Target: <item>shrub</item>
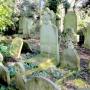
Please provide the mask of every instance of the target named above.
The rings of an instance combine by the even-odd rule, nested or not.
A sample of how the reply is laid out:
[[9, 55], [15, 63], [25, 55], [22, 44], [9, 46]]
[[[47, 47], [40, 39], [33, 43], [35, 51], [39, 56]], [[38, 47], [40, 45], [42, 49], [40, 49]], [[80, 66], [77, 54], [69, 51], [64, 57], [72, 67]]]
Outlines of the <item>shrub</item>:
[[12, 17], [13, 12], [12, 7], [11, 7], [9, 2], [13, 1], [11, 0], [0, 0], [0, 31], [1, 33], [4, 29], [5, 31], [6, 26], [11, 26], [9, 25], [13, 24]]

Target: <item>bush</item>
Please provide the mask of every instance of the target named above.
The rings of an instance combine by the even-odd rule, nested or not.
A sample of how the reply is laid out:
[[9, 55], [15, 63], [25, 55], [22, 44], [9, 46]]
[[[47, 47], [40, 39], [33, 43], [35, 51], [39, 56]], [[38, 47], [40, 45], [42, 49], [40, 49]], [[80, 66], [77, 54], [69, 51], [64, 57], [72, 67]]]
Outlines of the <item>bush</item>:
[[9, 2], [13, 1], [11, 0], [0, 0], [0, 32], [2, 32], [2, 30], [5, 30], [6, 26], [9, 26], [13, 24], [12, 19], [12, 14], [13, 12], [12, 7], [11, 7]]

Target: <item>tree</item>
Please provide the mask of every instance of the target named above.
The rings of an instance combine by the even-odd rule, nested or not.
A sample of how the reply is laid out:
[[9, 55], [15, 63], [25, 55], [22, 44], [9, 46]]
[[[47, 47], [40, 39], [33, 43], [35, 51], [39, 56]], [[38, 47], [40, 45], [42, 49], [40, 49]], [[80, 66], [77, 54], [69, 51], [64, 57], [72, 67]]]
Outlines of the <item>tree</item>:
[[57, 7], [62, 0], [48, 0], [48, 4], [50, 4], [48, 6], [50, 10], [53, 10], [56, 14], [57, 10]]

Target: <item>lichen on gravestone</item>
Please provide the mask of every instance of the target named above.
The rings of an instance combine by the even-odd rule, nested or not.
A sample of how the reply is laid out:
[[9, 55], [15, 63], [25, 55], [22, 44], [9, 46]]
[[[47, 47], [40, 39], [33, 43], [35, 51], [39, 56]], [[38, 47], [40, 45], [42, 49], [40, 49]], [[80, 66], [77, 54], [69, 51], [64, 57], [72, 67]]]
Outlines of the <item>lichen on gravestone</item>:
[[16, 37], [17, 38], [13, 39], [10, 47], [10, 55], [15, 58], [17, 59], [21, 57], [20, 56], [23, 44], [23, 39]]
[[40, 77], [31, 77], [31, 79], [27, 80], [27, 85], [26, 83], [28, 90], [60, 90], [62, 89], [55, 84], [55, 83], [50, 80], [46, 78]]
[[21, 75], [17, 73], [15, 78], [16, 86], [19, 90], [30, 90], [25, 88], [27, 88], [26, 85], [27, 80], [26, 77]]
[[[7, 68], [0, 62], [0, 80], [4, 81], [6, 83], [7, 83], [8, 86], [10, 83], [10, 76]], [[2, 81], [0, 81], [0, 82], [1, 82]]]
[[[19, 90], [61, 90], [61, 88], [57, 86], [55, 83], [48, 79], [47, 78], [43, 78], [43, 77], [32, 77], [32, 76], [24, 78], [22, 76], [21, 77], [19, 76], [18, 79], [19, 79], [19, 82], [17, 82], [18, 83], [18, 88]], [[21, 82], [20, 84], [19, 82]], [[27, 79], [25, 80], [25, 79]], [[19, 78], [20, 77], [20, 78]]]
[[23, 17], [23, 22], [22, 26], [23, 34], [23, 38], [31, 37], [30, 36], [31, 32], [34, 31], [35, 31], [35, 26], [34, 19], [33, 18]]
[[87, 29], [85, 33], [85, 37], [84, 46], [85, 48], [90, 49], [90, 23], [88, 23]]
[[75, 13], [76, 12], [70, 11], [69, 11], [64, 18], [64, 30], [68, 30], [66, 29], [71, 28], [75, 31], [73, 32], [77, 32], [77, 17]]
[[62, 37], [65, 38], [62, 40], [65, 40], [64, 43], [65, 41], [64, 45], [65, 43], [64, 47], [65, 46], [62, 52], [62, 55], [61, 66], [69, 69], [78, 69], [79, 71], [80, 67], [80, 58], [75, 48], [74, 49], [74, 45], [73, 45], [71, 36], [69, 34], [68, 28], [67, 31], [65, 34], [66, 35]]
[[38, 11], [38, 7], [37, 3], [34, 2], [36, 1], [28, 0], [24, 0], [20, 6], [20, 14], [21, 16], [19, 22], [19, 30], [20, 28], [19, 33], [23, 33], [23, 38], [27, 38], [30, 37], [31, 31], [35, 31], [36, 24], [35, 23], [35, 14], [36, 16]]
[[[57, 62], [59, 62], [59, 50], [58, 35], [58, 30], [55, 24], [54, 25], [52, 20], [54, 19], [50, 17], [50, 14], [51, 11], [47, 8], [44, 12], [41, 18], [42, 24], [41, 23], [40, 34], [40, 47], [41, 53], [47, 53], [49, 57], [49, 55], [51, 55], [55, 57], [56, 57]], [[50, 12], [48, 12], [49, 10]]]

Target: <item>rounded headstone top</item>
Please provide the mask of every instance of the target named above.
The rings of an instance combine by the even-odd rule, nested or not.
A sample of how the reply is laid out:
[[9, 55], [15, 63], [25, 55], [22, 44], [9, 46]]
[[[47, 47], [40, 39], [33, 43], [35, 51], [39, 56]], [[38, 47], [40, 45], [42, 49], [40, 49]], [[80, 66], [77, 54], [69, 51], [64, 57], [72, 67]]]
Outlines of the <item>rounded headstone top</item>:
[[[35, 77], [31, 77], [30, 80], [29, 78], [26, 84], [28, 88], [28, 90], [33, 90], [34, 90], [36, 86], [38, 89], [39, 90], [61, 90], [61, 88], [55, 84], [55, 83], [48, 79], [43, 77], [37, 77], [39, 76]], [[41, 89], [41, 87], [42, 87], [42, 88]], [[32, 88], [33, 89], [31, 89], [31, 88]]]

